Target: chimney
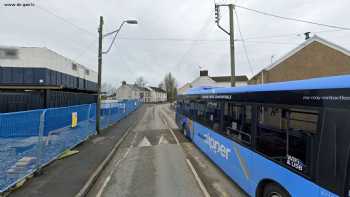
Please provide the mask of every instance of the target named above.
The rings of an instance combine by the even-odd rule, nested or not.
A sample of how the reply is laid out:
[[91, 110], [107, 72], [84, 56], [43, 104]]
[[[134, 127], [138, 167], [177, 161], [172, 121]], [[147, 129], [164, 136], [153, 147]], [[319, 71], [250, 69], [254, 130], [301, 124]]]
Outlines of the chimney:
[[201, 78], [203, 76], [208, 76], [208, 70], [201, 70], [200, 73]]
[[125, 86], [126, 85], [126, 81], [122, 81], [122, 85]]
[[304, 34], [305, 36], [305, 40], [308, 40], [310, 37], [310, 33], [312, 32], [306, 32]]

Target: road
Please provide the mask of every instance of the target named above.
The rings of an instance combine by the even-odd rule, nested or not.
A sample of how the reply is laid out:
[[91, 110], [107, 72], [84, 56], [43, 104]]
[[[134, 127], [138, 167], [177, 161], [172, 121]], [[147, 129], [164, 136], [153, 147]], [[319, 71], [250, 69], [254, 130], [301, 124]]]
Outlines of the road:
[[91, 197], [125, 197], [151, 196], [158, 197], [172, 197], [223, 196], [233, 196], [242, 197], [247, 196], [201, 153], [194, 145], [186, 140], [177, 129], [174, 119], [175, 113], [169, 109], [169, 105], [164, 104], [162, 105], [148, 105], [141, 119], [130, 132], [117, 151], [111, 161], [88, 194]]

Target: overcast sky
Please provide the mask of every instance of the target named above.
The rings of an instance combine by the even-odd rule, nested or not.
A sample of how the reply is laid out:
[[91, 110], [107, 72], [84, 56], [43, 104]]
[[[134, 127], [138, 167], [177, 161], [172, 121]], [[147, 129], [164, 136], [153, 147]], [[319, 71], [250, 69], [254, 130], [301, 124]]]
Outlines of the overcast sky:
[[[111, 52], [103, 57], [103, 80], [117, 86], [124, 80], [132, 84], [138, 76], [142, 76], [152, 85], [158, 85], [166, 73], [171, 72], [177, 80], [179, 86], [191, 81], [199, 75], [200, 68], [208, 69], [211, 76], [226, 75], [230, 73], [229, 49], [228, 36], [216, 27], [214, 20], [214, 0], [93, 0], [34, 0], [30, 1], [0, 0], [0, 45], [11, 46], [37, 46], [49, 48], [90, 68], [97, 70], [97, 29], [100, 15], [104, 16], [105, 23], [104, 32], [112, 31], [125, 19], [135, 19], [139, 20], [139, 25], [125, 25], [119, 35], [116, 43]], [[282, 20], [261, 15], [237, 8], [238, 17], [243, 35], [246, 39], [248, 54], [251, 60], [251, 69], [247, 61], [241, 42], [236, 42], [236, 74], [250, 77], [264, 67], [270, 64], [272, 55], [274, 61], [304, 41], [304, 35], [296, 35], [308, 31], [315, 32], [333, 29], [301, 23]], [[263, 1], [259, 0], [239, 0], [234, 3], [251, 8], [257, 9], [283, 16], [300, 18], [333, 25], [350, 27], [350, 0], [290, 0], [286, 1], [276, 0]], [[330, 31], [316, 34], [345, 48], [350, 49], [350, 31]], [[3, 3], [31, 2], [37, 4], [33, 7], [5, 7]], [[228, 13], [224, 8], [221, 10], [223, 26], [227, 27]], [[111, 39], [104, 39], [104, 49], [110, 44]], [[238, 31], [235, 31], [236, 39], [240, 38]], [[287, 36], [270, 37], [275, 35], [285, 35]]]

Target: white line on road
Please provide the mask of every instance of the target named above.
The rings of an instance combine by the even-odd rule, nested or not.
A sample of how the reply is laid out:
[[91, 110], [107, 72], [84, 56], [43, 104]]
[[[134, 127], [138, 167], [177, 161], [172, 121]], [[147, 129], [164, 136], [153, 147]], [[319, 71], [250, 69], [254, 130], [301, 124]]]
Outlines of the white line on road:
[[164, 123], [167, 127], [168, 129], [171, 133], [175, 140], [178, 146], [179, 145], [180, 145], [179, 141], [173, 131], [169, 126], [166, 120], [165, 119], [166, 117], [164, 116], [166, 116], [162, 110], [160, 110], [163, 115], [163, 118], [162, 119]]
[[[198, 174], [193, 166], [191, 162], [187, 157], [186, 160], [186, 161], [198, 184], [204, 196], [205, 197], [210, 197], [210, 195], [201, 179], [200, 178]], [[179, 142], [179, 141], [174, 133], [174, 132], [168, 124], [166, 120], [167, 118], [164, 111], [162, 109], [160, 110], [163, 115], [163, 118], [161, 118], [168, 129], [171, 133], [175, 140], [178, 146], [179, 144], [180, 148], [181, 146]]]
[[133, 145], [135, 141], [137, 134], [136, 132], [131, 143], [127, 150], [121, 159], [117, 161], [108, 175], [103, 184], [99, 190], [96, 196], [97, 197], [101, 197], [112, 176], [114, 172], [122, 161], [126, 158], [129, 153], [131, 149], [134, 145]]
[[186, 161], [190, 168], [196, 180], [199, 185], [199, 186], [205, 197], [210, 197], [210, 195], [207, 190], [205, 186], [199, 176], [192, 164], [190, 160], [186, 158]]
[[111, 178], [111, 176], [108, 176], [104, 182], [102, 186], [98, 192], [96, 196], [96, 197], [100, 197], [101, 196], [103, 192], [105, 187], [106, 187], [109, 182]]
[[148, 139], [147, 137], [144, 137], [140, 142], [138, 145], [138, 147], [141, 147], [152, 146], [152, 145]]
[[158, 145], [163, 144], [169, 144], [168, 140], [167, 140], [162, 134], [159, 140]]

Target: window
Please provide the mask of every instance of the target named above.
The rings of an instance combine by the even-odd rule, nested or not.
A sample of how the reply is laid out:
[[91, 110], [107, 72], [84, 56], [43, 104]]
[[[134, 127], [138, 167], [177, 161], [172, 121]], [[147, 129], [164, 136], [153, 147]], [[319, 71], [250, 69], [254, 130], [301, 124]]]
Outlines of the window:
[[206, 105], [207, 105], [206, 101], [202, 100], [198, 100], [196, 101], [192, 101], [191, 106], [192, 111], [191, 112], [193, 120], [194, 120], [204, 125], [208, 126], [207, 121], [207, 116]]
[[75, 70], [76, 72], [77, 68], [77, 64], [74, 64], [73, 62], [72, 66], [72, 70]]
[[8, 58], [13, 58], [17, 57], [17, 50], [5, 50], [5, 56], [10, 57]]
[[87, 69], [85, 69], [85, 75], [89, 75], [90, 73], [91, 72]]
[[304, 110], [288, 108], [287, 109], [281, 108], [260, 106], [259, 109], [259, 114], [258, 127], [256, 139], [257, 143], [257, 150], [276, 161], [287, 165], [296, 170], [305, 174], [309, 173], [308, 167], [310, 162], [308, 155], [312, 134], [316, 133], [318, 117], [318, 112], [314, 110]]
[[217, 132], [221, 130], [221, 123], [220, 125], [221, 114], [220, 103], [216, 101], [208, 101], [205, 110], [206, 108], [206, 112], [205, 116], [206, 120], [206, 125], [207, 123], [208, 127]]
[[310, 110], [306, 110], [290, 109], [289, 114], [290, 112], [290, 128], [294, 129], [295, 130], [302, 130], [314, 133], [316, 133], [317, 126], [317, 122], [318, 116], [317, 112]]
[[224, 135], [229, 136], [227, 137], [233, 138], [242, 142], [246, 144], [250, 144], [251, 142], [251, 137], [252, 111], [252, 107], [249, 105], [238, 104], [229, 102], [225, 102], [223, 108], [224, 106], [223, 123], [223, 127]]
[[18, 51], [15, 49], [0, 48], [0, 59], [14, 59], [18, 57]]

